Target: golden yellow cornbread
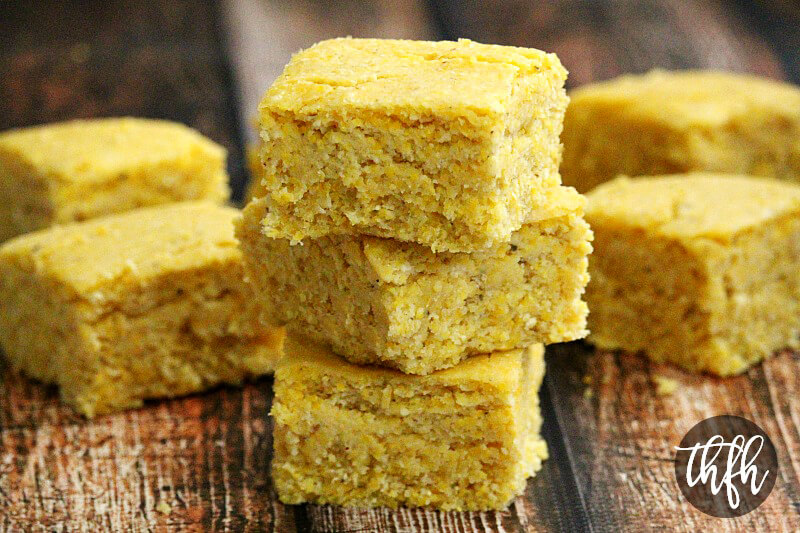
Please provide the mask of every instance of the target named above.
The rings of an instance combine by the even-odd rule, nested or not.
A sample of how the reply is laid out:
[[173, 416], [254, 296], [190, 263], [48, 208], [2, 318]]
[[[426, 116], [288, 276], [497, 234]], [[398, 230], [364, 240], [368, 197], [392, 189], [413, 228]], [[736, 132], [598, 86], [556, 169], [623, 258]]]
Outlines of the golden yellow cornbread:
[[257, 146], [249, 146], [246, 151], [246, 161], [250, 177], [245, 196], [245, 203], [250, 201], [258, 197], [262, 197], [266, 194], [266, 190], [262, 182], [264, 175], [264, 166], [261, 160]]
[[581, 299], [587, 280], [587, 256], [591, 250], [591, 231], [582, 217], [585, 199], [572, 188], [555, 187], [535, 219], [512, 234], [509, 241], [475, 253], [434, 253], [425, 245], [361, 235], [333, 235], [292, 245], [289, 239], [273, 239], [262, 234], [260, 223], [268, 206], [262, 198], [248, 204], [237, 227], [237, 235], [244, 250], [247, 273], [271, 320], [333, 347], [334, 351], [352, 362], [394, 367], [407, 373], [424, 374], [452, 366], [471, 355], [524, 347], [534, 343], [557, 343], [584, 337], [586, 333], [586, 303]]
[[645, 352], [653, 361], [676, 363], [687, 370], [727, 376], [737, 374], [784, 347], [797, 347], [800, 333], [800, 186], [771, 179], [704, 173], [686, 175], [630, 178], [619, 178], [602, 185], [590, 193], [586, 216], [595, 234], [594, 251], [590, 259], [591, 281], [588, 288], [590, 342], [603, 348]]
[[80, 120], [0, 132], [0, 241], [24, 233], [57, 224], [83, 220], [141, 207], [186, 200], [206, 200], [222, 203], [229, 199], [228, 179], [225, 167], [226, 150], [185, 125], [165, 121], [134, 118], [110, 118], [106, 119]]
[[237, 210], [200, 201], [148, 208], [85, 222], [58, 226], [12, 239], [0, 247], [0, 343], [12, 366], [39, 380], [58, 385], [64, 401], [87, 417], [141, 405], [144, 399], [177, 396], [202, 390], [221, 383], [234, 383], [272, 371], [282, 352], [283, 330], [264, 326], [257, 318], [260, 312], [243, 278], [242, 257], [232, 230]]
[[540, 436], [541, 419], [538, 392], [544, 373], [543, 347], [537, 344], [531, 348], [474, 357], [452, 368], [421, 377], [375, 367], [362, 367], [346, 362], [322, 347], [289, 338], [285, 357], [276, 369], [272, 413], [274, 424], [272, 475], [280, 500], [291, 505], [306, 502], [364, 507], [426, 506], [451, 510], [503, 509], [525, 489], [526, 479], [536, 473], [547, 456], [547, 446]]
[[571, 101], [566, 114], [563, 136], [564, 156], [561, 171], [564, 183], [584, 192], [620, 174], [632, 176], [701, 171], [710, 171], [768, 176], [791, 181], [800, 181], [800, 87], [747, 75], [709, 71], [691, 71], [675, 72], [655, 71], [645, 75], [630, 75], [606, 82], [584, 86], [570, 93]]
[[437, 42], [343, 38], [324, 41], [295, 55], [259, 105], [266, 208], [263, 224], [266, 236], [297, 241], [334, 234], [359, 233], [425, 244], [436, 251], [472, 252], [509, 239], [542, 201], [548, 189], [559, 185], [560, 136], [567, 99], [563, 86], [567, 73], [555, 55], [532, 49], [480, 44], [466, 40]]

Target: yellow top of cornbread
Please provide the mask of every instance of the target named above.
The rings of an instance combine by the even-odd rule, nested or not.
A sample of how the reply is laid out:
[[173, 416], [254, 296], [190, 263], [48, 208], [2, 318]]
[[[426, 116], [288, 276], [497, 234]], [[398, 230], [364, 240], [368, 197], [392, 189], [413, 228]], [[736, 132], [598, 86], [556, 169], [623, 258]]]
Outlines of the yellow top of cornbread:
[[[410, 386], [417, 386], [421, 389], [439, 386], [468, 386], [472, 384], [492, 387], [501, 394], [512, 391], [520, 383], [520, 359], [523, 355], [524, 350], [520, 349], [475, 356], [467, 359], [453, 367], [422, 376], [403, 373], [397, 370], [376, 366], [362, 366], [351, 363], [336, 355], [326, 347], [303, 338], [289, 336], [286, 340], [284, 357], [279, 364], [276, 373], [287, 372], [294, 376], [306, 375], [308, 380], [321, 381], [320, 376], [335, 376], [345, 378], [352, 383], [374, 384], [380, 382]], [[527, 348], [528, 356], [542, 358], [544, 354], [543, 344], [535, 344]]]
[[588, 85], [570, 92], [571, 106], [575, 109], [585, 106], [606, 108], [611, 113], [645, 121], [657, 121], [681, 128], [697, 125], [718, 126], [757, 111], [800, 117], [800, 88], [789, 84], [742, 74], [714, 71], [678, 71], [672, 72], [656, 70], [644, 75], [627, 75], [605, 82]]
[[641, 228], [649, 233], [671, 238], [685, 239], [704, 237], [726, 242], [738, 233], [755, 227], [767, 221], [800, 211], [800, 186], [778, 180], [726, 174], [694, 173], [693, 174], [630, 178], [620, 177], [601, 185], [587, 194], [586, 218], [590, 225], [608, 228]]
[[542, 85], [551, 83], [550, 78], [563, 82], [567, 74], [556, 55], [533, 49], [475, 43], [468, 40], [432, 42], [422, 41], [341, 38], [323, 41], [296, 54], [263, 98], [260, 111], [314, 113], [320, 110], [370, 109], [391, 112], [398, 109], [406, 113], [415, 110], [432, 110], [441, 115], [457, 115], [466, 109], [478, 114], [503, 113], [511, 97], [515, 82], [521, 77], [540, 75]]
[[80, 223], [59, 226], [18, 237], [7, 242], [0, 249], [0, 261], [14, 262], [25, 270], [33, 272], [67, 292], [67, 297], [112, 299], [127, 287], [141, 287], [161, 275], [217, 264], [235, 264], [241, 260], [241, 253], [234, 235], [233, 220], [240, 213], [237, 209], [201, 202], [187, 202], [143, 209]]
[[144, 165], [153, 166], [167, 160], [190, 160], [202, 157], [224, 160], [226, 153], [225, 149], [187, 126], [169, 121], [125, 117], [72, 121], [0, 132], [0, 155], [15, 156], [22, 161], [53, 179], [73, 182], [102, 183], [118, 179], [127, 171]]

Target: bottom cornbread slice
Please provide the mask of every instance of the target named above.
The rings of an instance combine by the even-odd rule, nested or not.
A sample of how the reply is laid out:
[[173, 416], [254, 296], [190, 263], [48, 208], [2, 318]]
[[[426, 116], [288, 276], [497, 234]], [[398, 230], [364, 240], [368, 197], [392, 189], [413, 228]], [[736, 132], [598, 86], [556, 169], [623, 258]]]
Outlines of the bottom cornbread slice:
[[139, 210], [77, 224], [61, 226], [11, 239], [0, 248], [0, 342], [11, 365], [33, 378], [59, 385], [62, 399], [86, 417], [141, 405], [144, 399], [188, 394], [222, 383], [234, 383], [272, 371], [282, 352], [283, 330], [263, 325], [259, 318], [261, 312], [244, 281], [241, 253], [233, 234], [233, 220], [238, 210], [206, 203], [187, 203]]
[[427, 506], [451, 510], [503, 509], [525, 489], [526, 479], [539, 470], [548, 450], [540, 435], [541, 420], [538, 392], [544, 373], [543, 345], [538, 344], [528, 348], [473, 357], [454, 367], [424, 376], [409, 375], [389, 369], [351, 364], [318, 345], [290, 338], [286, 346], [286, 355], [276, 370], [274, 388], [274, 457], [271, 472], [281, 501], [291, 504], [309, 502], [361, 507]]

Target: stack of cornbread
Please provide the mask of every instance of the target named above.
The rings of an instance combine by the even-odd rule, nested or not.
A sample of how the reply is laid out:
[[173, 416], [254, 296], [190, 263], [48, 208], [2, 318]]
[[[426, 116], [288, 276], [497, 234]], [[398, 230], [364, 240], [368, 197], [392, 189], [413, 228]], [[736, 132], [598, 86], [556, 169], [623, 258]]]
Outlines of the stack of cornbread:
[[243, 273], [242, 256], [233, 234], [233, 221], [239, 210], [219, 205], [228, 199], [225, 149], [184, 126], [163, 121], [125, 118], [75, 121], [6, 132], [0, 136], [0, 240], [12, 237], [0, 249], [0, 343], [12, 366], [43, 382], [59, 384], [62, 400], [87, 417], [141, 405], [145, 399], [176, 396], [204, 390], [220, 383], [233, 383], [271, 372], [282, 353], [283, 330], [263, 325]]
[[584, 199], [574, 189], [560, 186], [560, 136], [567, 100], [563, 85], [567, 74], [555, 56], [535, 50], [459, 42], [391, 41], [347, 38], [322, 42], [296, 55], [260, 103], [261, 158], [265, 168], [259, 196], [249, 203], [237, 228], [249, 277], [271, 322], [287, 324], [293, 336], [275, 376], [273, 477], [280, 497], [286, 503], [315, 502], [365, 506], [427, 505], [449, 509], [500, 509], [524, 489], [526, 479], [537, 471], [548, 450], [539, 433], [538, 389], [544, 373], [543, 345], [584, 337], [587, 305], [580, 299], [586, 285], [591, 233], [583, 218]]

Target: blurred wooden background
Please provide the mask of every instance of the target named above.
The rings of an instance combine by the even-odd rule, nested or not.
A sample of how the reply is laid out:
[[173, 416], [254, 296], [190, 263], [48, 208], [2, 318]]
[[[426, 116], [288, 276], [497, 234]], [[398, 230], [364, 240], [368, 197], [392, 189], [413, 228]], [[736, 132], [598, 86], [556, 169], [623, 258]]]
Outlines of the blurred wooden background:
[[[227, 388], [179, 400], [154, 403], [143, 409], [86, 423], [58, 405], [55, 391], [30, 382], [3, 368], [0, 384], [0, 531], [700, 531], [798, 531], [800, 522], [800, 354], [785, 352], [741, 377], [727, 380], [694, 377], [626, 355], [594, 352], [581, 342], [548, 349], [549, 371], [542, 393], [551, 460], [507, 511], [486, 513], [443, 513], [420, 510], [346, 510], [323, 506], [284, 506], [277, 501], [269, 478], [271, 378], [240, 389]], [[173, 119], [190, 124], [228, 147], [233, 185], [239, 200], [247, 178], [242, 148], [253, 136], [250, 122], [259, 98], [293, 52], [322, 39], [342, 35], [427, 39], [468, 37], [483, 42], [531, 46], [558, 53], [570, 72], [570, 86], [652, 68], [709, 67], [751, 72], [800, 83], [800, 4], [792, 0], [555, 0], [549, 1], [479, 0], [227, 0], [220, 2], [193, 0], [43, 2], [0, 1], [0, 129], [79, 117], [132, 114]], [[697, 511], [681, 497], [673, 475], [672, 449], [695, 422], [723, 413], [745, 416], [767, 430], [778, 450], [781, 472], [773, 493], [762, 508], [735, 520], [714, 519]], [[674, 395], [659, 396], [653, 383], [661, 375], [679, 381]]]

